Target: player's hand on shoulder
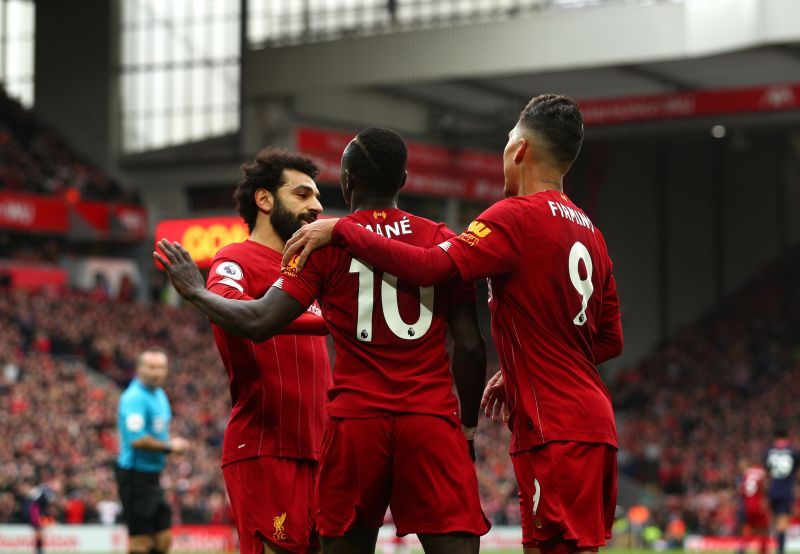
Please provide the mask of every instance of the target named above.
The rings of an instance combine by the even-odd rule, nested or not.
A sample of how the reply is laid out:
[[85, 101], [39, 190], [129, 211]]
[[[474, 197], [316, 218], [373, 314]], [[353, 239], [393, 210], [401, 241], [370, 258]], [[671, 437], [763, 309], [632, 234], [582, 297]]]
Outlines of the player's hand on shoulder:
[[171, 451], [177, 453], [181, 453], [186, 451], [191, 447], [190, 443], [187, 439], [180, 437], [174, 437], [169, 440], [169, 444]]
[[505, 385], [501, 370], [490, 378], [485, 387], [481, 401], [481, 405], [484, 409], [486, 417], [490, 418], [496, 422], [502, 421], [507, 424], [509, 417], [509, 412], [506, 398]]
[[328, 219], [321, 219], [304, 225], [297, 231], [285, 245], [282, 263], [282, 268], [291, 267], [299, 271], [303, 268], [310, 254], [314, 251], [332, 243], [332, 236], [334, 227], [339, 220], [338, 218], [330, 218]]
[[169, 278], [176, 290], [183, 298], [190, 300], [197, 291], [204, 288], [204, 281], [199, 269], [189, 253], [183, 246], [176, 242], [172, 243], [165, 239], [161, 239], [157, 244], [157, 250], [153, 252], [153, 256], [165, 269]]

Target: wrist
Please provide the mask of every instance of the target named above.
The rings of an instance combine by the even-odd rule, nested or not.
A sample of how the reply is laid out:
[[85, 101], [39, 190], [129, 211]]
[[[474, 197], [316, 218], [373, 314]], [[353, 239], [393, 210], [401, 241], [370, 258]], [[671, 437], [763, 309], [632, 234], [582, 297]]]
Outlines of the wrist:
[[173, 448], [169, 441], [168, 441], [164, 443], [163, 442], [162, 449], [163, 452], [168, 454], [173, 452]]

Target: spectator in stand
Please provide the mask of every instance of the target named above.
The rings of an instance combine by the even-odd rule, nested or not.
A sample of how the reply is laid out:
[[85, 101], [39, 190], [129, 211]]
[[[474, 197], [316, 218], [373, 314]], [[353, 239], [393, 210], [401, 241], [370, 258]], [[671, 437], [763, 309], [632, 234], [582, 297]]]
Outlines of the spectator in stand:
[[141, 203], [136, 195], [126, 191], [100, 169], [89, 164], [74, 152], [56, 133], [39, 122], [18, 101], [9, 97], [4, 89], [0, 86], [0, 190], [64, 196], [76, 193], [78, 198], [108, 202]]

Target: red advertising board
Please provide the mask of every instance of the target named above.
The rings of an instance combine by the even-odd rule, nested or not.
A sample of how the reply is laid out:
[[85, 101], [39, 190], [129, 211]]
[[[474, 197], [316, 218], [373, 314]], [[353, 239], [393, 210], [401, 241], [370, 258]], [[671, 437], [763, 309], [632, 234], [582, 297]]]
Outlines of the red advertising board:
[[67, 204], [63, 200], [52, 198], [5, 192], [0, 192], [0, 228], [57, 233], [65, 233], [69, 226], [69, 220]]
[[155, 237], [156, 242], [164, 237], [170, 241], [180, 242], [190, 253], [199, 267], [208, 267], [216, 252], [221, 248], [231, 243], [246, 240], [249, 234], [247, 227], [239, 217], [214, 217], [208, 218], [167, 220], [161, 222], [156, 226]]
[[716, 115], [770, 112], [800, 109], [800, 82], [747, 88], [696, 91], [672, 94], [585, 101], [579, 102], [583, 116], [586, 125], [601, 125], [712, 116]]
[[147, 235], [147, 219], [145, 210], [140, 206], [88, 201], [68, 202], [65, 198], [40, 196], [7, 192], [0, 192], [0, 228], [37, 232], [64, 234], [74, 233], [98, 239], [111, 238], [130, 241], [142, 240]]
[[[407, 164], [409, 175], [403, 192], [425, 195], [491, 201], [502, 198], [503, 180], [502, 155], [478, 151], [455, 149], [411, 141], [407, 141], [409, 156]], [[296, 145], [298, 150], [314, 158], [321, 168], [320, 182], [338, 183], [341, 153], [356, 134], [300, 126], [296, 131]]]

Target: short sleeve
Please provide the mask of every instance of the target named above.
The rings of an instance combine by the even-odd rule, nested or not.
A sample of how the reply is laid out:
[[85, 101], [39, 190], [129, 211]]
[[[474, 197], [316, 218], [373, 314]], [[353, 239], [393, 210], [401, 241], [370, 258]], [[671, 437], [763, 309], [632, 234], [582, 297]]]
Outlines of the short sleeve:
[[444, 242], [438, 246], [446, 251], [456, 265], [463, 281], [473, 281], [477, 279], [511, 272], [517, 264], [524, 241], [524, 206], [514, 197], [496, 203], [481, 214], [456, 238]]
[[144, 397], [138, 396], [128, 396], [121, 400], [120, 412], [121, 422], [123, 428], [127, 434], [129, 441], [133, 442], [147, 435], [147, 403]]
[[311, 254], [302, 270], [297, 270], [294, 259], [290, 261], [289, 265], [281, 269], [281, 275], [272, 286], [284, 291], [294, 298], [305, 307], [309, 306], [320, 296], [325, 277], [326, 260], [331, 249], [325, 248]]
[[247, 280], [245, 277], [243, 269], [239, 263], [227, 257], [220, 257], [214, 259], [209, 270], [206, 286], [207, 290], [226, 298], [240, 300], [253, 300], [247, 291]]

